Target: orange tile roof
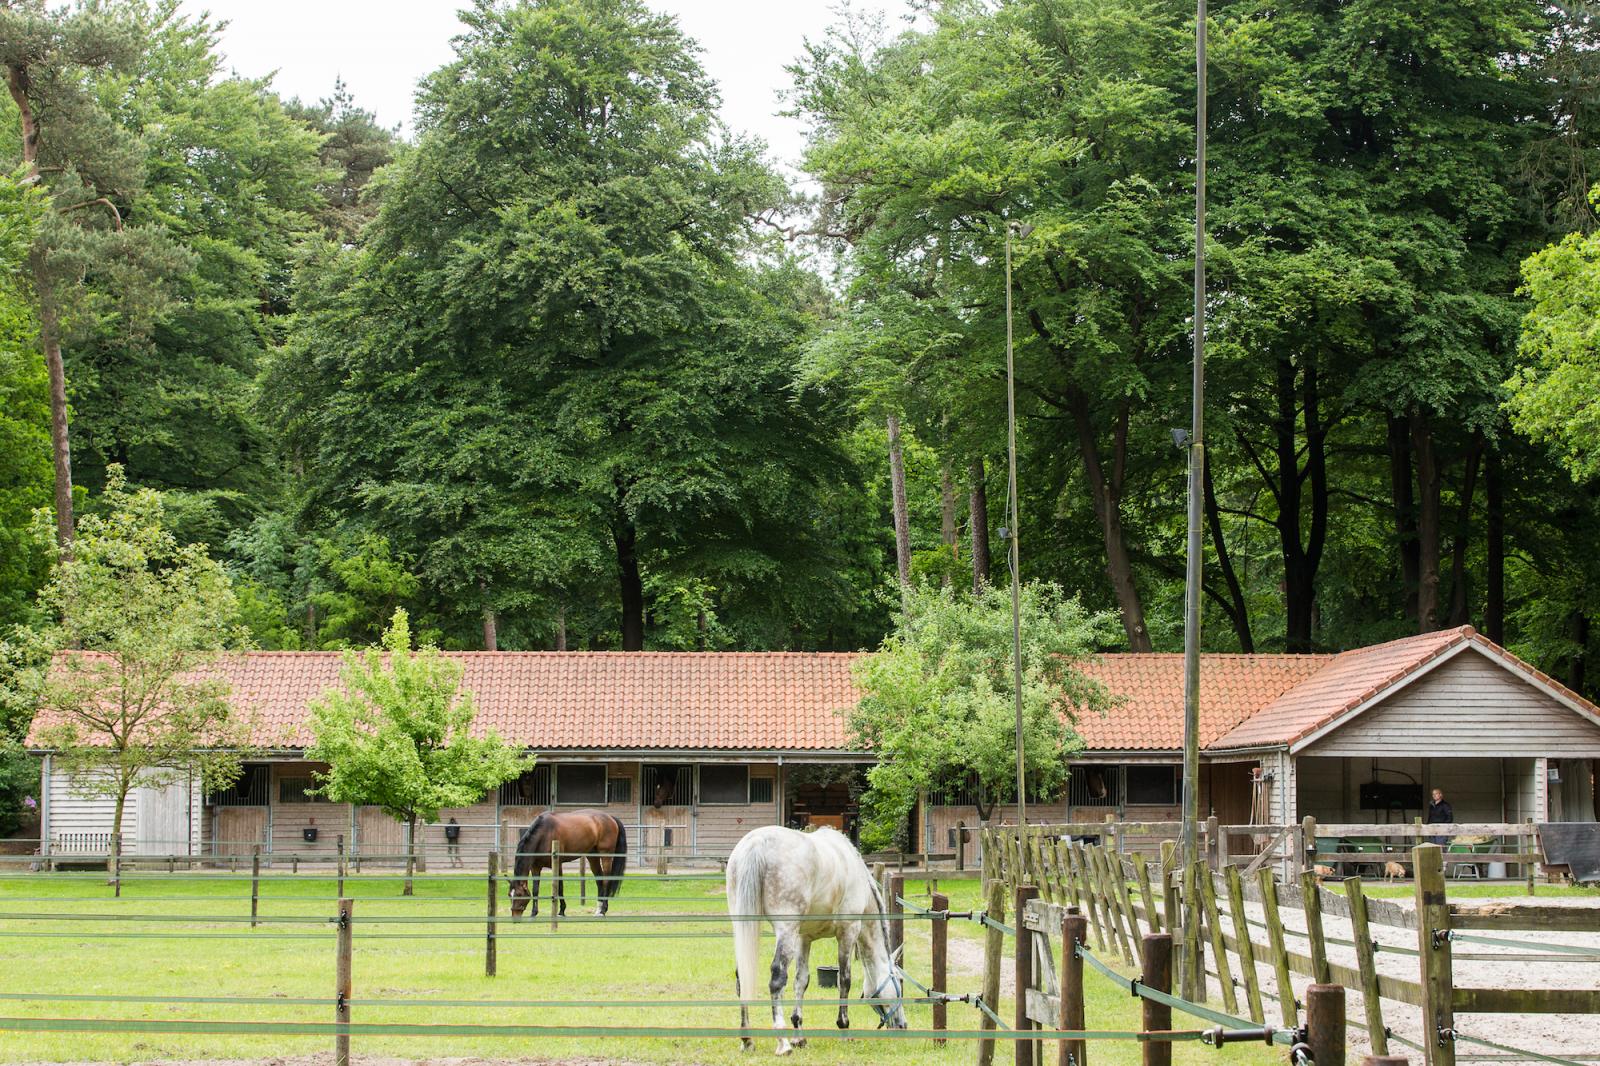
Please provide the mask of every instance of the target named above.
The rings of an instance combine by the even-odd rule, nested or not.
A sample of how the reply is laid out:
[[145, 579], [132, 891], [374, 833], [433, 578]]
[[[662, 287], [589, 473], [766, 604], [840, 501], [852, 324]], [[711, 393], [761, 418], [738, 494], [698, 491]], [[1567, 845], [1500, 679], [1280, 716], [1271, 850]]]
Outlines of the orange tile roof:
[[[477, 729], [492, 728], [507, 740], [537, 750], [699, 750], [825, 752], [851, 749], [842, 713], [860, 698], [850, 673], [857, 653], [481, 652], [447, 654], [464, 664], [463, 683], [478, 703]], [[1201, 746], [1217, 750], [1290, 745], [1464, 640], [1472, 640], [1599, 715], [1599, 711], [1464, 626], [1335, 655], [1204, 655], [1201, 670]], [[1107, 654], [1087, 663], [1086, 670], [1119, 700], [1107, 714], [1080, 713], [1077, 728], [1090, 752], [1176, 752], [1182, 746], [1183, 660], [1178, 654]], [[335, 652], [245, 652], [223, 658], [214, 669], [229, 680], [236, 704], [255, 717], [254, 743], [271, 749], [306, 746], [308, 706], [322, 691], [337, 686], [342, 656]], [[48, 717], [41, 712], [35, 734]]]
[[[1100, 656], [1085, 669], [1121, 702], [1105, 714], [1079, 713], [1077, 728], [1089, 751], [1181, 750], [1183, 742], [1183, 655], [1122, 653]], [[1200, 669], [1200, 743], [1203, 748], [1296, 685], [1303, 684], [1334, 657], [1329, 655], [1269, 655], [1205, 654]]]

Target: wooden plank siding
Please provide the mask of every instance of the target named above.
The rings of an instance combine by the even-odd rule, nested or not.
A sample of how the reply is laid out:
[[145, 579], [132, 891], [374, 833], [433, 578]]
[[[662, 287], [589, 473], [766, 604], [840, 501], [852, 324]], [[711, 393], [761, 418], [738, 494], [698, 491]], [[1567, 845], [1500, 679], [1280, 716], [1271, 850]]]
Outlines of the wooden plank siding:
[[1392, 757], [1399, 753], [1425, 751], [1429, 757], [1543, 757], [1556, 753], [1569, 757], [1600, 757], [1600, 727], [1475, 649], [1468, 649], [1306, 747], [1302, 754], [1319, 756]]

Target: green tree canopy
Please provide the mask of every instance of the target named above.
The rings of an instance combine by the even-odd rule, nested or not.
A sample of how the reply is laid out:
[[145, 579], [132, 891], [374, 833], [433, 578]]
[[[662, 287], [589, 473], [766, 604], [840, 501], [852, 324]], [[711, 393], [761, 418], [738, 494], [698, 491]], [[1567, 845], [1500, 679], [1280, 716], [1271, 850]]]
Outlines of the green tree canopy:
[[307, 748], [307, 757], [330, 764], [328, 772], [318, 774], [318, 793], [333, 802], [377, 806], [407, 825], [409, 835], [406, 894], [410, 894], [418, 822], [436, 822], [443, 807], [475, 805], [490, 791], [532, 765], [532, 758], [503, 743], [492, 730], [475, 737], [472, 728], [476, 712], [471, 693], [460, 690], [463, 668], [429, 645], [413, 651], [409, 621], [405, 610], [397, 610], [380, 646], [362, 652], [346, 651], [339, 688], [326, 690], [311, 706], [313, 743]]
[[[868, 772], [869, 791], [864, 800], [863, 840], [870, 846], [884, 846], [901, 831], [919, 795], [936, 788], [973, 781], [984, 799], [983, 808], [1016, 793], [1016, 722], [1013, 689], [1013, 640], [1010, 592], [990, 588], [975, 597], [925, 585], [913, 589], [892, 633], [878, 650], [856, 666], [856, 681], [865, 694], [847, 718], [855, 743], [876, 753], [879, 761]], [[1073, 726], [1080, 713], [1104, 713], [1112, 704], [1105, 690], [1081, 671], [1081, 661], [1112, 639], [1114, 616], [1091, 613], [1055, 586], [1030, 582], [1021, 598], [1023, 743], [1029, 795], [1056, 795], [1068, 777], [1067, 760], [1083, 747]]]

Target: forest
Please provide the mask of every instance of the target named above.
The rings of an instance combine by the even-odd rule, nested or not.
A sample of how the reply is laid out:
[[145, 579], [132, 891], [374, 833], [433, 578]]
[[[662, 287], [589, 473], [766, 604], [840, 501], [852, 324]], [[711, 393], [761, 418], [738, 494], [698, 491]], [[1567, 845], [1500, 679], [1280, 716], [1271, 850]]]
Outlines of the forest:
[[[359, 84], [308, 103], [228, 73], [215, 22], [181, 14], [174, 0], [0, 1], [0, 470], [0, 627], [14, 635], [49, 622], [39, 590], [110, 484], [158, 491], [177, 540], [200, 545], [231, 574], [241, 629], [262, 649], [371, 645], [399, 607], [423, 637], [453, 649], [854, 649], [875, 647], [892, 627], [902, 587], [922, 582], [976, 591], [1007, 576], [1004, 240], [1008, 221], [1033, 227], [1014, 247], [1021, 572], [1114, 617], [1107, 649], [1175, 652], [1182, 643], [1186, 458], [1172, 431], [1188, 425], [1193, 269], [1194, 5], [1163, 0], [939, 0], [902, 25], [849, 15], [793, 59], [788, 104], [810, 132], [797, 183], [759, 141], [719, 120], [719, 91], [675, 21], [636, 0], [479, 0], [467, 6], [452, 61], [421, 79], [408, 136], [361, 108]], [[1535, 0], [1465, 0], [1427, 10], [1396, 0], [1212, 0], [1204, 647], [1229, 652], [1322, 652], [1468, 622], [1591, 698], [1600, 687], [1600, 481], [1600, 243], [1590, 185], [1600, 177], [1600, 6]]]

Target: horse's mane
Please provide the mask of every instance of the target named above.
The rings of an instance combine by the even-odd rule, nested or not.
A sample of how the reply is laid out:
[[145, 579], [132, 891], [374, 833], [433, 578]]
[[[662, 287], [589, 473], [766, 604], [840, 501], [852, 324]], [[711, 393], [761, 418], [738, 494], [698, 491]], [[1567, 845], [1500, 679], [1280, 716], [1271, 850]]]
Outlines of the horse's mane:
[[541, 812], [522, 833], [517, 843], [514, 864], [514, 875], [520, 877], [531, 872], [535, 853], [540, 850], [537, 845], [537, 835], [548, 817], [548, 812]]

